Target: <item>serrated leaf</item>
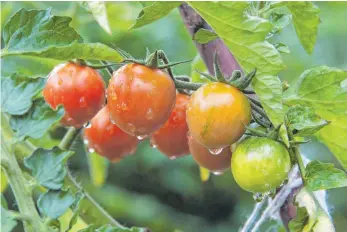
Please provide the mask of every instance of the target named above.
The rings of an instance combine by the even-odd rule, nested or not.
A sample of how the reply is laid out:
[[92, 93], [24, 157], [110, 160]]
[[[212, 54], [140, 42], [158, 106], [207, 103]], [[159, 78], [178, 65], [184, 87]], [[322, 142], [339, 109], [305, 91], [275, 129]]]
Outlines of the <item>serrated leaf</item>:
[[144, 26], [153, 22], [169, 14], [174, 8], [178, 7], [181, 3], [182, 2], [170, 2], [164, 1], [166, 2], [154, 1], [156, 2], [152, 2], [152, 4], [145, 4], [137, 19], [136, 18], [136, 22], [131, 28], [131, 29], [135, 29]]
[[300, 105], [298, 105], [290, 107], [286, 114], [288, 122], [287, 122], [291, 130], [297, 130], [296, 136], [301, 136], [303, 137], [312, 135], [321, 129], [328, 124], [328, 122], [315, 113], [313, 108]]
[[205, 44], [216, 39], [218, 36], [217, 34], [209, 30], [202, 28], [201, 28], [194, 34], [193, 39], [194, 40], [199, 43], [201, 44]]
[[200, 174], [200, 178], [202, 182], [204, 182], [208, 181], [208, 180], [210, 176], [210, 172], [209, 170], [202, 167], [199, 167]]
[[286, 45], [282, 43], [275, 43], [274, 45], [278, 52], [286, 54], [289, 54], [290, 52], [289, 47]]
[[319, 66], [305, 71], [300, 77], [296, 86], [292, 86], [285, 92], [287, 93], [284, 99], [284, 103], [290, 106], [298, 104], [312, 107], [318, 115], [331, 122], [331, 123], [318, 132], [317, 137], [324, 143], [325, 143], [334, 154], [344, 168], [347, 170], [347, 157], [344, 152], [347, 148], [347, 72], [343, 70], [325, 66]]
[[197, 55], [194, 59], [191, 64], [191, 74], [192, 82], [198, 82], [203, 83], [210, 82], [210, 80], [209, 80], [205, 77], [196, 71], [207, 73], [206, 72], [208, 71], [206, 66], [201, 57], [199, 56], [201, 55]]
[[19, 116], [12, 116], [10, 120], [10, 124], [12, 129], [16, 132], [15, 136], [20, 140], [23, 140], [29, 137], [36, 139], [41, 138], [50, 128], [53, 124], [60, 121], [64, 115], [64, 110], [62, 106], [60, 106], [55, 110], [51, 109], [49, 105], [47, 105], [43, 99], [37, 99], [34, 103], [30, 110], [26, 114]]
[[306, 1], [302, 2], [296, 1], [287, 2], [287, 6], [293, 16], [293, 24], [300, 41], [307, 53], [311, 54], [315, 45], [317, 36], [318, 28], [320, 21], [318, 14], [320, 11], [318, 7], [314, 5], [314, 3]]
[[81, 4], [86, 10], [92, 14], [95, 19], [102, 29], [108, 33], [108, 34], [112, 34], [109, 24], [107, 12], [105, 4], [103, 1], [85, 1], [81, 2]]
[[1, 229], [2, 232], [10, 232], [17, 226], [17, 222], [13, 216], [12, 216], [11, 212], [2, 207], [1, 208], [1, 215], [0, 219]]
[[24, 163], [27, 168], [31, 170], [32, 174], [41, 185], [50, 189], [57, 190], [62, 189], [64, 179], [66, 175], [66, 168], [65, 166], [67, 159], [74, 153], [70, 151], [64, 151], [57, 147], [55, 147], [50, 150], [40, 148], [36, 149], [32, 155], [24, 159]]
[[82, 43], [82, 39], [69, 24], [72, 18], [51, 15], [51, 9], [43, 10], [31, 10], [29, 11], [22, 9], [13, 15], [5, 27], [3, 33], [5, 44], [5, 46], [1, 53], [1, 57], [16, 55], [23, 55], [39, 57], [65, 61], [66, 60], [76, 59], [107, 60], [117, 62], [121, 62], [123, 59], [117, 51], [101, 43]]
[[43, 88], [46, 80], [42, 78], [32, 79], [24, 77], [20, 77], [16, 75], [13, 76], [8, 78], [1, 78], [1, 110], [12, 115], [22, 115], [29, 111], [30, 107], [31, 107], [34, 96], [38, 94]]
[[49, 190], [41, 195], [38, 200], [37, 202], [38, 208], [41, 214], [52, 219], [56, 219], [65, 213], [69, 208], [75, 201], [75, 198], [71, 191], [62, 191], [64, 190], [57, 191], [53, 190]]
[[252, 85], [263, 105], [272, 122], [277, 125], [283, 122], [282, 89], [281, 83], [277, 75], [284, 67], [283, 62], [276, 48], [264, 39], [272, 29], [272, 25], [268, 20], [258, 17], [248, 15], [246, 12], [249, 7], [250, 2], [189, 2], [190, 5], [203, 17], [216, 33], [226, 44], [234, 56], [246, 73], [253, 71], [254, 68], [257, 68], [257, 73]]
[[108, 174], [108, 170], [109, 162], [105, 158], [101, 156], [96, 153], [87, 153], [88, 158], [88, 162], [89, 170], [92, 182], [95, 186], [100, 187], [104, 185], [106, 179]]
[[307, 186], [310, 191], [324, 190], [329, 189], [342, 187], [346, 187], [347, 185], [347, 174], [343, 171], [339, 169], [335, 168], [333, 164], [326, 163], [322, 163], [319, 161], [311, 161], [306, 167], [306, 182]]

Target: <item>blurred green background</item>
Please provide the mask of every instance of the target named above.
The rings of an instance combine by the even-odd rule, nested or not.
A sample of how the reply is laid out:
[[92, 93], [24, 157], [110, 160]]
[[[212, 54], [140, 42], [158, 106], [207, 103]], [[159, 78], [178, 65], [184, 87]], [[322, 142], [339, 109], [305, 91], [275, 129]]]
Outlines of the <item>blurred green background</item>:
[[[208, 182], [204, 183], [200, 180], [199, 169], [190, 156], [171, 161], [155, 149], [151, 148], [148, 141], [143, 141], [139, 147], [135, 155], [129, 157], [117, 164], [111, 164], [105, 185], [101, 187], [94, 187], [90, 180], [87, 160], [82, 141], [78, 140], [75, 145], [77, 153], [70, 161], [69, 166], [77, 178], [102, 206], [118, 220], [128, 226], [139, 226], [151, 228], [155, 232], [167, 231], [202, 232], [212, 231], [217, 232], [236, 231], [244, 223], [251, 211], [254, 203], [252, 195], [240, 189], [235, 183], [230, 171], [221, 176], [212, 176]], [[13, 13], [21, 8], [31, 9], [35, 8], [44, 9], [52, 7], [53, 14], [73, 17], [70, 25], [88, 42], [99, 42], [116, 45], [137, 57], [145, 56], [147, 46], [152, 51], [156, 49], [163, 49], [172, 61], [192, 59], [196, 56], [197, 51], [183, 23], [177, 9], [164, 18], [149, 25], [132, 31], [127, 31], [141, 10], [141, 4], [134, 2], [106, 2], [107, 10], [112, 32], [112, 36], [106, 33], [96, 22], [92, 15], [80, 6], [78, 2], [1, 2], [1, 28]], [[305, 69], [324, 64], [330, 66], [347, 69], [347, 2], [316, 2], [321, 10], [321, 19], [316, 46], [312, 55], [307, 55], [299, 42], [292, 24], [270, 40], [284, 43], [289, 46], [291, 53], [283, 56], [287, 67], [280, 75], [281, 79], [294, 83], [299, 76]], [[329, 205], [329, 210], [334, 221], [337, 231], [346, 231], [347, 225], [347, 205], [345, 188], [328, 190], [327, 200]], [[302, 147], [302, 151], [308, 158], [335, 163], [339, 167], [338, 163], [325, 146], [314, 141]], [[178, 74], [191, 74], [191, 64], [182, 64], [173, 70]], [[280, 227], [274, 221], [262, 226], [262, 231], [278, 231]], [[14, 200], [9, 187], [4, 194], [10, 206], [15, 208]], [[53, 146], [42, 139], [34, 142], [39, 146]], [[59, 131], [52, 136], [58, 139], [63, 135]], [[21, 232], [21, 227], [16, 230]]]

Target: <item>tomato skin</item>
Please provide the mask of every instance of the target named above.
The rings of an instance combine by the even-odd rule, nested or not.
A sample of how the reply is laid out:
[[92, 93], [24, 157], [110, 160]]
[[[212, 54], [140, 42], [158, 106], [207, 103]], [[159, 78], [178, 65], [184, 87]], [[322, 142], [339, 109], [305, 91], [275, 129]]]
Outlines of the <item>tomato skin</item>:
[[234, 143], [242, 136], [245, 131], [245, 125], [249, 125], [251, 118], [251, 109], [250, 104], [246, 96], [236, 88], [226, 84], [220, 83], [208, 83], [197, 90], [192, 96], [188, 106], [187, 115], [187, 121], [190, 133], [198, 142], [211, 149], [222, 148], [226, 147]]
[[175, 103], [176, 91], [174, 83], [170, 76], [160, 69], [152, 69], [143, 65], [133, 64], [126, 64], [115, 72], [110, 80], [108, 88], [108, 105], [112, 121], [128, 134], [142, 137], [147, 136], [161, 127], [167, 120]]
[[107, 106], [104, 106], [91, 121], [91, 126], [84, 129], [84, 138], [87, 143], [89, 148], [95, 149], [98, 154], [105, 157], [114, 162], [116, 162], [128, 155], [133, 154], [136, 150], [138, 143], [137, 138], [128, 134], [124, 132], [118, 127], [111, 122], [110, 117], [109, 111]]
[[230, 168], [230, 165], [232, 153], [229, 148], [224, 148], [221, 152], [221, 153], [217, 155], [211, 154], [209, 150], [207, 148], [196, 141], [195, 138], [190, 135], [188, 135], [188, 141], [189, 147], [191, 154], [196, 162], [200, 165], [199, 166], [203, 167], [213, 172], [222, 172], [227, 169]]
[[231, 169], [234, 177], [239, 186], [245, 190], [253, 193], [260, 192], [267, 192], [279, 186], [287, 177], [287, 175], [291, 167], [291, 163], [289, 154], [286, 148], [281, 143], [265, 137], [248, 137], [238, 144], [233, 154], [231, 161]]
[[56, 66], [49, 75], [47, 82], [43, 90], [43, 94], [45, 101], [49, 104], [51, 108], [56, 109], [58, 105], [63, 105], [65, 110], [65, 114], [61, 122], [64, 126], [72, 126], [78, 128], [92, 119], [105, 103], [105, 84], [100, 74], [92, 68], [69, 62]]
[[190, 154], [189, 149], [187, 135], [188, 131], [188, 127], [186, 121], [186, 110], [190, 97], [184, 94], [178, 93], [176, 96], [176, 102], [174, 107], [167, 122], [157, 131], [152, 135], [151, 143], [156, 146], [158, 150], [159, 150], [169, 158], [174, 158]]

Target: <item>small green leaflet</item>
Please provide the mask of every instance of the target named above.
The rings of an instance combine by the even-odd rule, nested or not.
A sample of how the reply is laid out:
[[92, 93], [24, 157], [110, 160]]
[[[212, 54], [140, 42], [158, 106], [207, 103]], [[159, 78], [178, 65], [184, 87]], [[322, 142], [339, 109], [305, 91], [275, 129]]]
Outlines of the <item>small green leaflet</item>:
[[307, 188], [311, 191], [323, 190], [342, 187], [346, 187], [347, 185], [347, 174], [343, 171], [339, 169], [335, 168], [333, 164], [326, 163], [322, 163], [319, 161], [311, 161], [306, 167], [306, 178]]
[[218, 36], [217, 34], [209, 30], [202, 28], [201, 28], [194, 34], [193, 39], [194, 40], [199, 43], [201, 44], [205, 44], [216, 39]]
[[297, 1], [287, 1], [287, 6], [291, 13], [293, 17], [293, 24], [300, 41], [307, 53], [311, 54], [315, 45], [317, 36], [318, 28], [320, 21], [318, 14], [320, 11], [318, 7], [314, 5], [314, 3], [306, 1], [301, 2]]
[[80, 210], [80, 204], [81, 202], [84, 198], [85, 194], [81, 191], [77, 192], [75, 197], [75, 201], [71, 207], [71, 208], [73, 211], [73, 215], [71, 219], [70, 218], [69, 226], [66, 231], [66, 232], [70, 230], [76, 223], [78, 219]]
[[32, 155], [24, 159], [24, 163], [27, 168], [31, 170], [32, 174], [40, 184], [47, 188], [54, 190], [58, 190], [62, 188], [65, 176], [66, 176], [66, 169], [65, 164], [67, 160], [74, 152], [68, 151], [64, 151], [57, 147], [52, 148], [54, 149], [49, 150], [40, 148], [36, 149]]
[[26, 114], [19, 116], [12, 116], [10, 119], [10, 124], [12, 129], [16, 132], [16, 136], [19, 140], [23, 140], [29, 137], [36, 139], [41, 138], [49, 129], [53, 124], [61, 120], [64, 114], [64, 109], [60, 106], [56, 111], [51, 109], [49, 105], [47, 105], [43, 99], [37, 99], [34, 103], [30, 110]]
[[40, 213], [52, 219], [56, 219], [65, 213], [65, 212], [75, 201], [75, 197], [72, 193], [71, 191], [62, 191], [64, 190], [57, 191], [53, 190], [49, 190], [41, 195], [38, 200], [37, 203]]
[[328, 124], [328, 122], [323, 119], [318, 115], [315, 113], [313, 108], [299, 105], [295, 105], [295, 106], [290, 107], [286, 114], [287, 122], [289, 124], [289, 128], [292, 130], [296, 130], [298, 132], [294, 135], [305, 137], [303, 136], [308, 136], [312, 135]]
[[276, 33], [283, 29], [283, 28], [287, 26], [291, 23], [292, 19], [292, 15], [290, 15], [275, 11], [272, 11], [269, 17], [270, 22], [273, 24], [273, 28], [269, 36], [267, 37], [271, 36]]
[[150, 2], [151, 4], [148, 2], [145, 4], [143, 9], [136, 20], [136, 22], [131, 28], [131, 29], [135, 29], [144, 26], [153, 22], [169, 14], [174, 8], [178, 7], [181, 3], [182, 2], [172, 2], [166, 1], [164, 2], [156, 1], [154, 2]]
[[90, 12], [103, 30], [109, 34], [112, 34], [109, 23], [108, 18], [107, 11], [106, 7], [105, 2], [101, 1], [83, 1], [82, 3], [81, 1], [81, 6], [85, 8], [88, 12]]
[[279, 53], [274, 46], [265, 40], [267, 36], [271, 31], [273, 26], [268, 20], [255, 16], [250, 16], [246, 12], [250, 4], [249, 2], [188, 2], [206, 21], [220, 38], [224, 41], [234, 56], [246, 73], [251, 71], [257, 67], [257, 73], [252, 85], [263, 105], [265, 110], [269, 116], [274, 125], [282, 124], [284, 115], [282, 101], [282, 88], [281, 83], [277, 75], [285, 67]]
[[22, 55], [46, 58], [64, 61], [74, 59], [107, 60], [117, 62], [121, 62], [123, 59], [121, 55], [115, 50], [101, 43], [83, 43], [82, 39], [73, 28], [72, 29], [69, 25], [71, 18], [51, 15], [51, 9], [41, 10], [29, 10], [21, 9], [11, 17], [5, 26], [3, 32], [4, 43], [5, 47], [1, 52], [1, 57], [4, 57], [14, 55]]
[[0, 219], [1, 229], [2, 232], [10, 232], [17, 226], [17, 222], [11, 212], [6, 209], [2, 207], [1, 208], [1, 215]]
[[304, 207], [297, 207], [297, 209], [296, 218], [292, 219], [289, 223], [288, 227], [289, 227], [290, 232], [302, 232], [309, 218], [309, 216], [306, 208]]
[[277, 51], [281, 53], [288, 54], [290, 53], [289, 47], [283, 43], [276, 43], [274, 44], [273, 44], [277, 50]]
[[105, 225], [98, 228], [98, 227], [94, 225], [90, 225], [90, 226], [84, 229], [77, 231], [80, 232], [151, 232], [147, 229], [141, 228], [134, 228], [136, 227], [128, 228], [119, 228], [113, 227], [110, 225]]
[[43, 89], [45, 83], [45, 79], [41, 78], [33, 79], [21, 77], [14, 75], [12, 77], [6, 78], [1, 78], [1, 110], [12, 115], [22, 115], [29, 111], [29, 110], [32, 105], [33, 98]]

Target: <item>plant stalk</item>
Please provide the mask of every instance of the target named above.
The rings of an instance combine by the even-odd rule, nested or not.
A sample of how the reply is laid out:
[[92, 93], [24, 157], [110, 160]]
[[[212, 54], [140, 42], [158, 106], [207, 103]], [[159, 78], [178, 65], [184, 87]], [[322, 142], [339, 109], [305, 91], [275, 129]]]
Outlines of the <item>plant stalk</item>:
[[[300, 173], [302, 179], [303, 181], [304, 186], [306, 181], [305, 182], [306, 175], [305, 170], [305, 166], [302, 159], [299, 148], [299, 146], [297, 143], [290, 148], [293, 152], [296, 160], [298, 164]], [[288, 136], [290, 141], [294, 141], [294, 137], [292, 131], [290, 130], [288, 130]]]

